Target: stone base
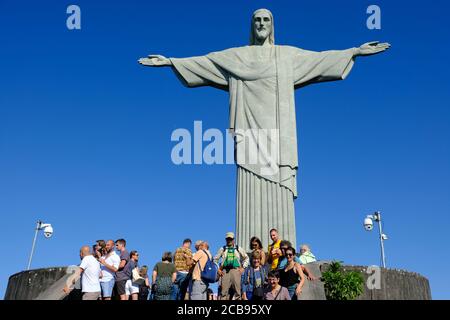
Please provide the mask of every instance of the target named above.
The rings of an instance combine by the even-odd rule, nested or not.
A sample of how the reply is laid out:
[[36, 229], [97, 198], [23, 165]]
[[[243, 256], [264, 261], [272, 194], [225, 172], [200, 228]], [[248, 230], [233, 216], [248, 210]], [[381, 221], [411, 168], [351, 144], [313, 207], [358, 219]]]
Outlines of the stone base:
[[322, 274], [321, 269], [322, 264], [320, 263], [314, 263], [306, 264], [305, 266], [308, 270], [317, 280], [311, 281], [306, 279], [303, 287], [302, 292], [298, 300], [326, 300], [324, 288], [324, 283], [319, 280]]
[[[346, 271], [353, 271], [360, 272], [364, 279], [364, 288], [363, 292], [356, 300], [432, 300], [431, 291], [428, 279], [416, 273], [401, 270], [380, 268], [379, 288], [374, 288], [373, 282], [369, 289], [370, 281], [368, 281], [372, 274], [367, 272], [368, 266], [344, 266], [342, 268]], [[325, 295], [323, 283], [319, 281], [307, 281], [303, 290], [302, 296], [302, 300], [320, 300], [325, 299]], [[321, 261], [313, 263], [307, 264], [304, 266], [312, 272], [315, 277], [319, 278], [330, 262], [328, 261]]]
[[[79, 290], [73, 290], [69, 295], [63, 292], [63, 289], [66, 283], [67, 278], [76, 270], [77, 266], [71, 266], [67, 267], [60, 267], [40, 269], [25, 271], [12, 275], [9, 279], [7, 289], [5, 295], [4, 300], [54, 300], [75, 299], [79, 296], [81, 297]], [[76, 283], [75, 288], [79, 287], [79, 283]]]

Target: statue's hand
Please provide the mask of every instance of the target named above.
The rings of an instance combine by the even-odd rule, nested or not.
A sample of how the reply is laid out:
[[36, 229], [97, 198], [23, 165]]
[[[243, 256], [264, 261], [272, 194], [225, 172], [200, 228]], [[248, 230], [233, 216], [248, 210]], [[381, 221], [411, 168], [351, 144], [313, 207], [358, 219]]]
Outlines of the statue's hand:
[[379, 43], [379, 41], [372, 41], [374, 42], [369, 42], [362, 45], [358, 48], [356, 56], [357, 55], [372, 55], [380, 53], [390, 48], [391, 45], [388, 43]]
[[137, 61], [142, 65], [155, 67], [168, 66], [172, 65], [171, 60], [161, 55], [150, 55], [146, 58], [141, 58]]

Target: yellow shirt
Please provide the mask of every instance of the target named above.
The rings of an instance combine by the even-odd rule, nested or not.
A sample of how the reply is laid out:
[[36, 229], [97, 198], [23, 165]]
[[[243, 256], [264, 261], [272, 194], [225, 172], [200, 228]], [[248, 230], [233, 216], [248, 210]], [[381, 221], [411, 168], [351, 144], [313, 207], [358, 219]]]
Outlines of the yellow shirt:
[[178, 271], [183, 271], [188, 272], [190, 268], [187, 264], [187, 260], [184, 255], [187, 255], [191, 259], [193, 255], [192, 252], [189, 248], [181, 247], [176, 250], [176, 251], [174, 255], [174, 263], [177, 270]]
[[281, 240], [278, 240], [275, 244], [271, 245], [269, 245], [268, 250], [269, 257], [270, 257], [272, 262], [271, 266], [271, 270], [276, 270], [278, 265], [279, 257], [278, 255], [272, 255], [272, 250], [275, 249], [280, 248], [280, 246]]

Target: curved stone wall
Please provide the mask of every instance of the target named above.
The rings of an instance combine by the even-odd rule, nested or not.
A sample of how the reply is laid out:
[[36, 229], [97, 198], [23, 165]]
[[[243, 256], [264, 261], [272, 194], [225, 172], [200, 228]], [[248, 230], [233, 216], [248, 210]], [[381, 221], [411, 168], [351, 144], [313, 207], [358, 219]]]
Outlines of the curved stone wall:
[[76, 267], [74, 265], [69, 267], [63, 267], [45, 268], [19, 272], [11, 276], [9, 279], [4, 299], [7, 300], [56, 300], [69, 299], [77, 294], [76, 289], [68, 296], [62, 291], [67, 279], [74, 271]]
[[[416, 273], [403, 270], [379, 268], [380, 272], [380, 282], [378, 288], [374, 288], [374, 279], [376, 275], [370, 269], [368, 274], [368, 266], [344, 266], [344, 270], [361, 272], [365, 280], [365, 290], [358, 300], [432, 300], [430, 285], [428, 279], [421, 275]], [[368, 279], [371, 275], [372, 272], [372, 279], [368, 281]], [[370, 290], [369, 286], [372, 287]]]

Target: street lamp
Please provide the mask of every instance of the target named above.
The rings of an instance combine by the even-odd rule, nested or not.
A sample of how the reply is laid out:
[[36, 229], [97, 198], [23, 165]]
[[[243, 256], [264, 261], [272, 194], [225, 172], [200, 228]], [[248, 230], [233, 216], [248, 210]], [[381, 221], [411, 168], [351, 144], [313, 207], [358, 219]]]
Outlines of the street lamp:
[[32, 260], [34, 252], [36, 242], [38, 233], [42, 229], [46, 238], [50, 238], [51, 237], [53, 233], [53, 229], [51, 225], [52, 224], [48, 224], [41, 222], [43, 221], [38, 220], [37, 223], [35, 230], [35, 233], [32, 245], [31, 253], [29, 259], [27, 270], [30, 270]]
[[373, 228], [373, 221], [374, 221], [378, 222], [380, 239], [381, 253], [382, 264], [385, 269], [386, 267], [385, 255], [384, 248], [384, 241], [388, 239], [387, 235], [383, 233], [382, 228], [381, 215], [382, 214], [378, 211], [371, 215], [367, 215], [365, 219], [364, 220], [364, 226], [367, 231], [371, 231]]

